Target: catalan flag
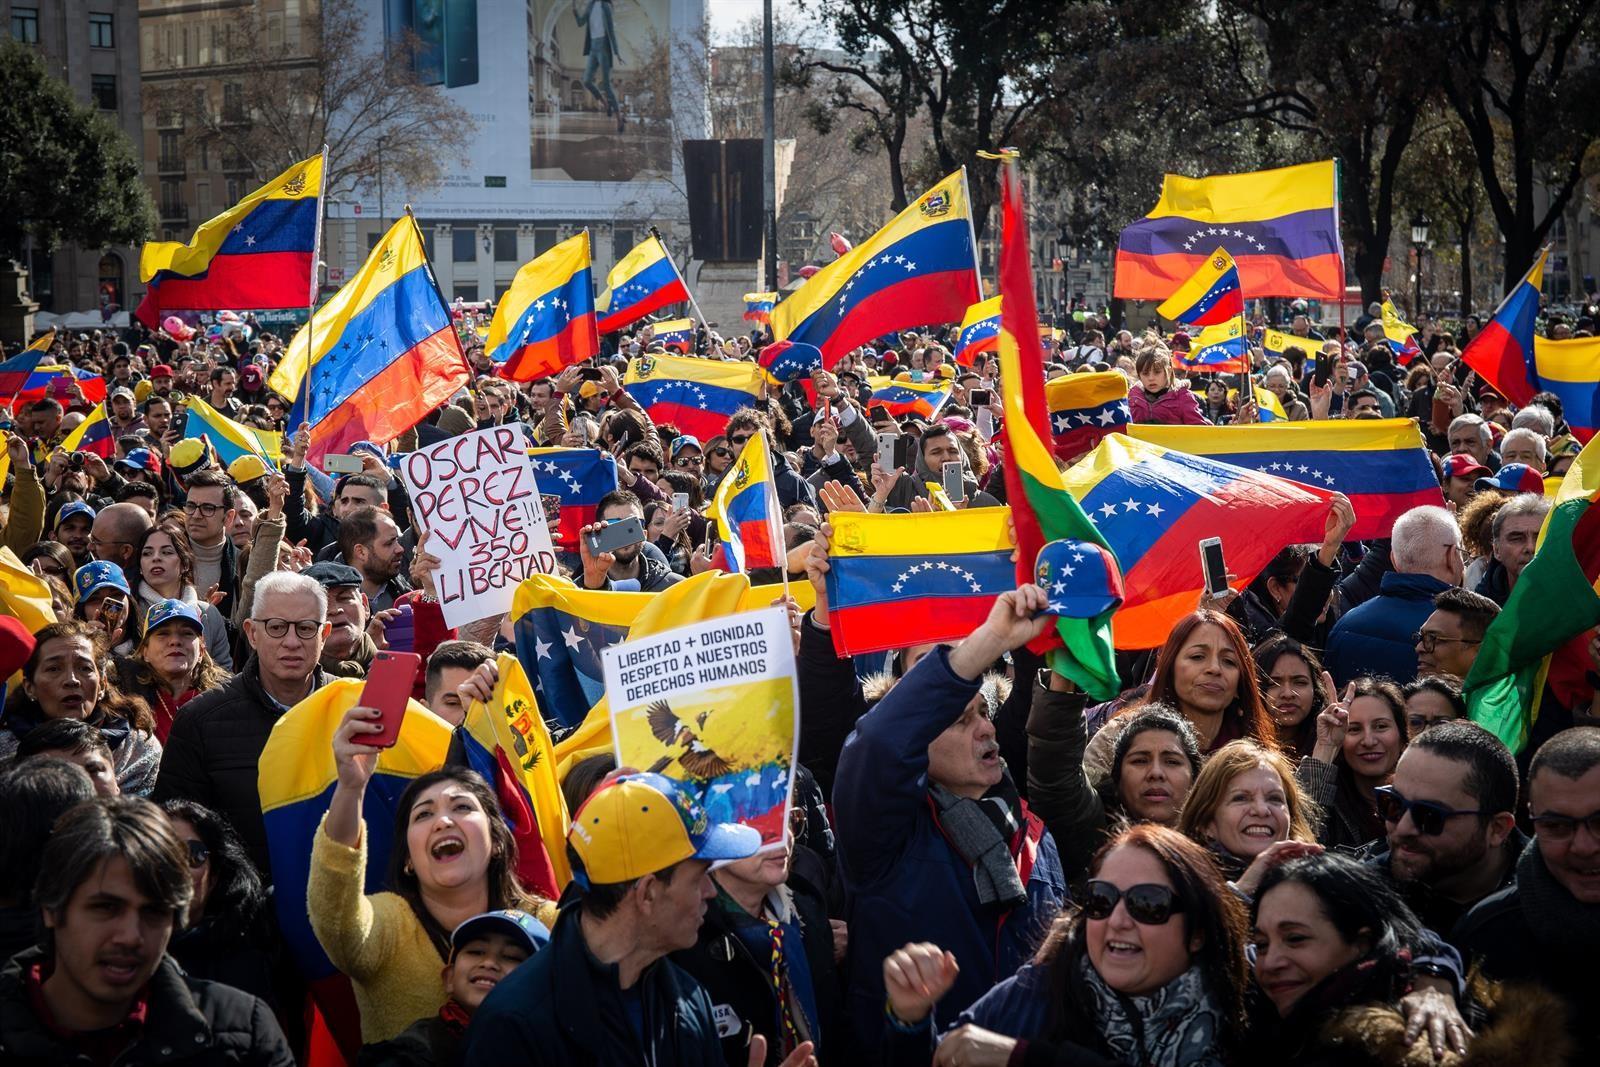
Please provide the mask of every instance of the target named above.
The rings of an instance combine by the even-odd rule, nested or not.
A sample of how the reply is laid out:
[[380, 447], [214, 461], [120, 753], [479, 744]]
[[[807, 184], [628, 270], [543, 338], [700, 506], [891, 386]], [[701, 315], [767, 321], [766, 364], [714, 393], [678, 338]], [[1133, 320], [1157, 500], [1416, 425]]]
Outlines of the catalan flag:
[[1218, 247], [1183, 284], [1156, 309], [1159, 316], [1182, 324], [1194, 326], [1215, 326], [1244, 315], [1244, 302], [1238, 268], [1226, 249]]
[[743, 316], [746, 321], [752, 321], [765, 324], [770, 321], [771, 313], [779, 299], [779, 294], [775, 292], [744, 293], [745, 310]]
[[1337, 300], [1344, 292], [1344, 257], [1339, 231], [1338, 164], [1331, 160], [1257, 172], [1196, 178], [1167, 174], [1156, 208], [1121, 232], [1116, 256], [1114, 297], [1164, 301], [1203, 264], [1209, 248], [1224, 248], [1237, 262], [1242, 285], [1256, 296], [1299, 296]]
[[582, 527], [596, 521], [598, 503], [608, 493], [618, 488], [616, 462], [610, 454], [594, 449], [560, 448], [533, 448], [528, 450], [533, 466], [552, 540], [556, 546], [571, 552], [578, 552], [578, 534]]
[[773, 310], [772, 323], [775, 338], [802, 341], [819, 347], [829, 368], [856, 346], [897, 330], [933, 322], [958, 320], [980, 297], [978, 266], [964, 170], [944, 178], [871, 237], [812, 275], [801, 287]]
[[107, 459], [115, 455], [115, 436], [103, 402], [95, 407], [79, 425], [61, 443], [60, 448], [66, 452], [85, 451]]
[[4, 399], [8, 406], [14, 406], [30, 379], [54, 343], [56, 331], [52, 329], [47, 331], [14, 356], [0, 364], [0, 399]]
[[772, 343], [762, 348], [758, 354], [757, 361], [766, 380], [774, 384], [782, 385], [794, 380], [806, 378], [823, 364], [822, 352], [813, 345], [785, 340]]
[[1114, 621], [1117, 648], [1154, 648], [1164, 642], [1174, 622], [1194, 609], [1204, 585], [1197, 543], [1206, 536], [1221, 536], [1235, 587], [1242, 588], [1286, 545], [1321, 541], [1332, 491], [1292, 482], [1281, 477], [1113, 434], [1062, 475], [1066, 486], [1093, 521], [1123, 569], [1126, 598]]
[[755, 403], [760, 392], [761, 370], [753, 363], [716, 361], [689, 357], [646, 354], [630, 360], [623, 386], [656, 424], [674, 424], [683, 432], [704, 440], [723, 432], [728, 418], [741, 407]]
[[653, 338], [662, 342], [664, 346], [684, 354], [689, 354], [694, 349], [695, 329], [694, 319], [688, 318], [679, 318], [655, 323], [653, 327]]
[[658, 237], [652, 234], [634, 248], [612, 268], [607, 277], [608, 288], [596, 299], [599, 333], [609, 333], [619, 330], [657, 310], [671, 304], [688, 300], [688, 290], [670, 255]]
[[1132, 419], [1128, 402], [1129, 380], [1122, 372], [1112, 370], [1065, 375], [1047, 383], [1045, 392], [1055, 453], [1065, 461], [1071, 461], [1091, 449], [1109, 433], [1124, 431]]
[[921, 383], [891, 379], [884, 376], [870, 376], [867, 383], [872, 392], [871, 405], [884, 407], [896, 418], [908, 415], [915, 415], [928, 420], [936, 418], [953, 391], [953, 379], [938, 379]]
[[764, 435], [756, 433], [746, 442], [730, 471], [721, 479], [707, 515], [715, 521], [727, 561], [733, 571], [744, 573], [756, 568], [781, 567], [785, 565], [786, 553], [783, 532], [783, 510], [777, 494], [771, 459]]
[[387, 443], [422, 420], [471, 379], [449, 309], [435, 284], [416, 222], [407, 214], [395, 223], [373, 249], [362, 269], [297, 332], [270, 380], [272, 389], [293, 402], [288, 425], [311, 424], [311, 458], [315, 461], [328, 452], [343, 452], [357, 440]]
[[1000, 326], [1001, 297], [997, 296], [976, 303], [967, 308], [961, 322], [954, 356], [960, 365], [973, 366], [977, 354], [997, 349]]
[[325, 160], [319, 155], [297, 163], [223, 213], [201, 225], [187, 244], [154, 241], [144, 245], [140, 259], [140, 275], [148, 291], [134, 315], [153, 330], [173, 310], [268, 309], [305, 308], [311, 303], [315, 285], [315, 266]]
[[1188, 353], [1174, 352], [1174, 360], [1181, 369], [1218, 373], [1238, 373], [1248, 368], [1249, 346], [1240, 319], [1232, 319], [1214, 326], [1202, 327], [1191, 339]]
[[485, 352], [499, 366], [498, 375], [514, 381], [528, 381], [555, 374], [566, 366], [594, 357], [599, 351], [591, 271], [590, 241], [587, 230], [559, 243], [520, 268], [495, 311], [485, 342]]
[[245, 455], [256, 455], [270, 469], [275, 469], [277, 465], [267, 443], [257, 436], [256, 431], [224, 416], [195, 395], [187, 400], [188, 417], [185, 424], [184, 439], [205, 437], [216, 451], [221, 464], [225, 467]]
[[1420, 355], [1421, 351], [1415, 340], [1416, 327], [1402, 321], [1391, 300], [1385, 299], [1381, 305], [1381, 323], [1388, 347], [1394, 352], [1397, 362], [1402, 366], [1407, 366]]

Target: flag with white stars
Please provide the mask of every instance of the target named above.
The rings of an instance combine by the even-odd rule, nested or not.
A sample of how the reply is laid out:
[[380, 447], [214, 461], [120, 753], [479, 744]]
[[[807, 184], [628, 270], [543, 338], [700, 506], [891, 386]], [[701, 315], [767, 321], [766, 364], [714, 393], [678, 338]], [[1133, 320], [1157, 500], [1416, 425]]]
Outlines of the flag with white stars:
[[757, 361], [768, 381], [780, 385], [799, 379], [806, 378], [823, 364], [822, 353], [815, 345], [785, 340], [775, 342], [764, 347], [758, 353]]
[[953, 390], [953, 379], [942, 378], [926, 382], [892, 379], [885, 376], [869, 376], [868, 385], [872, 391], [871, 402], [872, 406], [882, 406], [897, 418], [907, 415], [916, 415], [924, 419], [933, 419], [948, 401]]
[[1118, 370], [1065, 375], [1046, 384], [1046, 393], [1054, 451], [1061, 459], [1070, 461], [1090, 449], [1109, 433], [1122, 431], [1129, 424], [1131, 416], [1128, 402], [1129, 380]]
[[694, 350], [695, 330], [694, 320], [690, 318], [679, 318], [654, 323], [652, 327], [653, 338], [662, 342], [665, 347], [686, 354]]
[[571, 726], [579, 724], [605, 693], [601, 650], [625, 639], [630, 625], [651, 594], [583, 590], [562, 579], [536, 575], [518, 588], [512, 611], [514, 638], [518, 656], [531, 682], [544, 720], [554, 725]]
[[689, 300], [688, 290], [671, 256], [658, 237], [651, 235], [637, 245], [607, 273], [607, 289], [596, 299], [599, 333], [610, 333], [621, 329], [668, 305]]
[[955, 353], [956, 362], [964, 366], [971, 366], [979, 353], [996, 350], [1000, 328], [1001, 297], [997, 296], [972, 305], [967, 309], [960, 326]]
[[583, 526], [594, 522], [598, 503], [605, 495], [618, 487], [616, 464], [610, 455], [595, 449], [561, 448], [529, 448], [546, 518], [550, 525], [552, 539], [557, 546], [571, 552], [578, 551], [578, 532]]
[[723, 432], [728, 418], [738, 409], [755, 403], [761, 388], [761, 369], [754, 363], [725, 361], [661, 354], [650, 354], [630, 360], [623, 386], [656, 424], [673, 424], [682, 432], [705, 440]]
[[497, 306], [485, 340], [485, 351], [499, 366], [499, 375], [512, 380], [529, 381], [559, 372], [564, 367], [592, 357], [599, 352], [590, 264], [589, 233], [584, 230], [522, 266]]
[[1249, 344], [1241, 320], [1235, 318], [1214, 326], [1203, 327], [1190, 338], [1190, 346], [1187, 352], [1174, 351], [1173, 355], [1176, 365], [1183, 369], [1222, 373], [1238, 373], [1248, 368]]
[[1211, 326], [1242, 316], [1244, 311], [1244, 299], [1237, 267], [1233, 259], [1224, 248], [1218, 247], [1201, 265], [1192, 276], [1179, 287], [1177, 291], [1156, 309], [1160, 316], [1188, 326]]

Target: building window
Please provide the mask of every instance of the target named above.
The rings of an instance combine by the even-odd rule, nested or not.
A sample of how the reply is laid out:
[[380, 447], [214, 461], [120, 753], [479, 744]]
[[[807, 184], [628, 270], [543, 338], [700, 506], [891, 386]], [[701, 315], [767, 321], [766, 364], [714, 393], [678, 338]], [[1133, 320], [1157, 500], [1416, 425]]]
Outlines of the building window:
[[613, 261], [619, 261], [632, 250], [634, 243], [634, 230], [630, 227], [614, 227], [613, 232]]
[[91, 74], [91, 96], [97, 107], [103, 110], [114, 111], [118, 110], [118, 103], [116, 79], [115, 75]]
[[494, 242], [493, 246], [494, 258], [496, 262], [518, 262], [517, 243], [517, 231], [513, 228], [497, 228], [494, 232]]
[[535, 245], [535, 255], [541, 255], [553, 248], [559, 241], [559, 230], [554, 227], [536, 227], [534, 231]]
[[222, 116], [225, 121], [243, 121], [245, 117], [243, 86], [239, 83], [228, 83], [223, 86], [223, 99]]
[[226, 181], [226, 189], [227, 201], [229, 205], [236, 204], [242, 197], [242, 192], [240, 180], [236, 178], [228, 178]]
[[26, 44], [37, 44], [39, 31], [38, 11], [37, 7], [13, 7], [11, 11], [10, 24], [10, 34], [13, 39]]
[[113, 16], [109, 13], [89, 13], [89, 42], [91, 47], [109, 49], [114, 47], [113, 40]]
[[[453, 262], [476, 262], [477, 258], [476, 233], [471, 227], [457, 227], [452, 230]], [[470, 299], [477, 299], [474, 294]]]
[[475, 304], [478, 299], [478, 288], [476, 284], [456, 284], [453, 290], [453, 299]]
[[98, 266], [98, 301], [101, 309], [113, 312], [120, 310], [123, 305], [124, 266], [121, 257], [115, 253], [106, 253], [100, 260]]
[[383, 232], [376, 230], [367, 234], [367, 251], [369, 256], [383, 235]]
[[175, 132], [163, 131], [158, 134], [158, 165], [160, 170], [164, 172], [182, 169], [182, 158], [179, 148], [179, 135]]

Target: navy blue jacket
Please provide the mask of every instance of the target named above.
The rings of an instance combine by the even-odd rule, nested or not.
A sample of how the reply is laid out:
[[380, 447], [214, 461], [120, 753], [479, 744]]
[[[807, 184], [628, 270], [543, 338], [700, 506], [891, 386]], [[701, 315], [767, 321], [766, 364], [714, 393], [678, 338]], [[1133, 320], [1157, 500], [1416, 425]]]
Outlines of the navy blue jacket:
[[911, 941], [931, 941], [956, 955], [960, 976], [937, 1008], [935, 1022], [940, 1029], [997, 983], [1013, 974], [1031, 956], [1066, 897], [1066, 883], [1055, 843], [1030, 814], [1023, 852], [1028, 901], [1012, 909], [979, 903], [972, 870], [941, 833], [929, 796], [927, 746], [960, 717], [980, 686], [956, 675], [948, 664], [948, 648], [939, 648], [924, 657], [881, 701], [859, 719], [840, 756], [833, 792], [840, 863], [847, 891], [850, 938], [846, 1011], [858, 1054], [868, 1060], [882, 1038], [885, 998], [882, 976], [883, 958]]
[[1451, 587], [1433, 576], [1414, 573], [1389, 572], [1383, 575], [1378, 596], [1353, 608], [1342, 616], [1331, 632], [1324, 662], [1335, 681], [1341, 687], [1356, 677], [1369, 674], [1385, 676], [1403, 685], [1417, 677], [1418, 662], [1411, 636], [1433, 612], [1433, 597]]

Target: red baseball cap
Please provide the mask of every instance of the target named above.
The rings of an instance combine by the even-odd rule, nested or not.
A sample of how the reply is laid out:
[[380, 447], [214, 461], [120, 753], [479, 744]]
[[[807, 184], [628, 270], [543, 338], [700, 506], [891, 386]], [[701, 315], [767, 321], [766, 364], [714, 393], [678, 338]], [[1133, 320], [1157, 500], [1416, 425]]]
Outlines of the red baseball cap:
[[174, 372], [172, 367], [166, 364], [157, 364], [150, 370], [150, 376], [152, 379], [159, 378], [170, 378], [174, 377]]
[[1452, 453], [1444, 458], [1442, 466], [1446, 477], [1475, 477], [1491, 473], [1490, 469], [1478, 461], [1472, 455], [1463, 453]]

